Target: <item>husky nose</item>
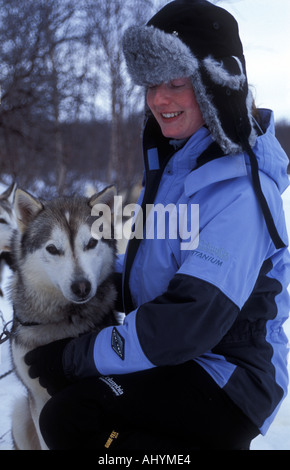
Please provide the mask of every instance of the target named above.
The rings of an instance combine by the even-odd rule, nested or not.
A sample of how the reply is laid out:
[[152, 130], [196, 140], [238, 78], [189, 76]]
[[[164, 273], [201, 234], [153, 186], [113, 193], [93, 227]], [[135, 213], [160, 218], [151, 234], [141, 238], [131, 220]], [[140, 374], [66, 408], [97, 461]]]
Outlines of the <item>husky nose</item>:
[[90, 293], [91, 289], [91, 284], [88, 280], [84, 279], [80, 279], [80, 280], [73, 282], [71, 286], [71, 289], [74, 294], [80, 298], [84, 298]]

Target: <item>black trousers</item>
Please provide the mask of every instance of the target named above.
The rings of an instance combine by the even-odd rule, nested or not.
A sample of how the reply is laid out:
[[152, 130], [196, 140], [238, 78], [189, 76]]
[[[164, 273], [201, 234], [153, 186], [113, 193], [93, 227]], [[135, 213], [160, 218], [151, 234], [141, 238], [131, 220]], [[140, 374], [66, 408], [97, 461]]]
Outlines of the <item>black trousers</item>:
[[193, 360], [181, 365], [155, 368], [150, 370], [124, 375], [88, 378], [75, 383], [53, 396], [46, 404], [40, 416], [40, 429], [49, 448], [53, 450], [66, 450], [96, 449], [105, 451], [126, 450], [166, 451], [171, 452], [207, 449], [248, 450], [252, 439], [260, 433], [252, 423], [216, 384], [212, 378]]

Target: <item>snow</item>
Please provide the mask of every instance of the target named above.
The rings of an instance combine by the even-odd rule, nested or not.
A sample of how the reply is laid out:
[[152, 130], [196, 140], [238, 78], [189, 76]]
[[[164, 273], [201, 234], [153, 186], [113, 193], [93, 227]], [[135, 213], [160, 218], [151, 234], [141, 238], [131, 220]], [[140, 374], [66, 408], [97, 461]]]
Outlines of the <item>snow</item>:
[[[12, 443], [10, 430], [11, 426], [11, 412], [14, 401], [25, 392], [23, 388], [13, 372], [0, 380], [0, 450], [12, 450]], [[290, 394], [288, 394], [266, 436], [258, 436], [252, 443], [251, 450], [290, 450]], [[8, 342], [0, 346], [0, 377], [11, 369], [11, 365]], [[6, 321], [12, 318], [12, 310], [6, 296], [0, 299], [0, 310], [3, 314]], [[288, 232], [290, 235], [290, 186], [283, 196]], [[3, 289], [7, 295], [7, 284], [9, 276], [9, 269], [5, 267]], [[284, 325], [287, 336], [290, 340], [290, 318]], [[290, 356], [289, 358], [288, 367], [290, 376]], [[0, 320], [0, 333], [2, 330], [2, 325]]]

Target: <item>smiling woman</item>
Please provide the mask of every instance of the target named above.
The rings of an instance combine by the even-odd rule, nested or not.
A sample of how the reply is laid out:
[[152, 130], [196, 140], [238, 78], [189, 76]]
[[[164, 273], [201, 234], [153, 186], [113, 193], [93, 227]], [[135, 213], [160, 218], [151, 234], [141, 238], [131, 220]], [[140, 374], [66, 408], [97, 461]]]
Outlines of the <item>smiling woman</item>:
[[158, 85], [148, 87], [147, 96], [147, 103], [155, 118], [159, 124], [164, 136], [176, 139], [184, 139], [189, 137], [195, 133], [204, 124], [204, 120], [197, 102], [195, 96], [191, 79], [188, 77], [173, 79], [168, 83], [162, 83]]

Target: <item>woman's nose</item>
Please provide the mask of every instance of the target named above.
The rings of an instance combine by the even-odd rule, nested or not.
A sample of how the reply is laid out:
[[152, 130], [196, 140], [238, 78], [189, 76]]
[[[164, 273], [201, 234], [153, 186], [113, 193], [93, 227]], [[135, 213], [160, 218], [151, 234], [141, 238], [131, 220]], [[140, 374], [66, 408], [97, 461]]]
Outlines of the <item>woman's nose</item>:
[[168, 91], [168, 86], [167, 88], [166, 84], [162, 84], [158, 86], [157, 86], [155, 90], [153, 101], [155, 106], [159, 106], [164, 104], [168, 104], [169, 100], [170, 102], [170, 97]]

